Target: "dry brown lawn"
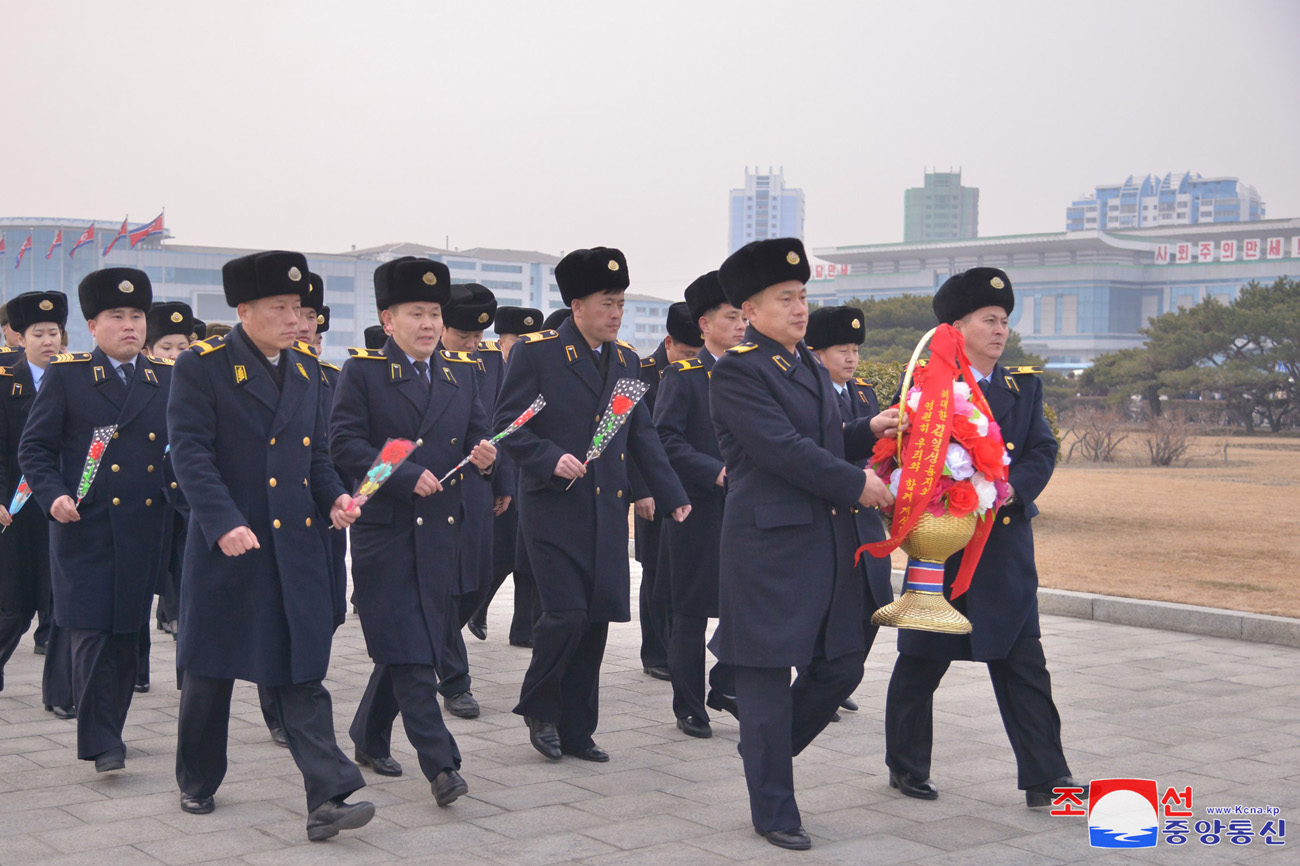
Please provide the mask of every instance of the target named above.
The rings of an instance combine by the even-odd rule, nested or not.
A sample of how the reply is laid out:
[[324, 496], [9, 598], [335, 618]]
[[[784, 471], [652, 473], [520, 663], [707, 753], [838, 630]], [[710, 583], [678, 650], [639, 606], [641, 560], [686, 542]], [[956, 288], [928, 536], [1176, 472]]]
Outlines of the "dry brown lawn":
[[1151, 467], [1136, 433], [1125, 444], [1117, 464], [1104, 465], [1075, 462], [1060, 465], [1038, 503], [1042, 513], [1034, 522], [1040, 583], [1047, 587], [1300, 617], [1300, 509], [1300, 440], [1268, 437], [1197, 437], [1187, 464], [1165, 468]]

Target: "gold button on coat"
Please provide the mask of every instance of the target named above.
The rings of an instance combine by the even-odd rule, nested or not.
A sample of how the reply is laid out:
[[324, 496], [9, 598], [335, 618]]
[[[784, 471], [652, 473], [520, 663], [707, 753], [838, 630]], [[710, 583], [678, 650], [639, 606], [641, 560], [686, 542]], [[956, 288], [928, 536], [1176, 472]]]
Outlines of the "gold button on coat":
[[279, 519], [275, 519], [274, 521], [273, 519], [273, 527], [278, 530], [281, 526], [281, 522]]
[[600, 493], [600, 488], [598, 485], [595, 490], [596, 495], [599, 495]]
[[618, 490], [616, 494], [617, 498], [622, 498], [623, 494], [623, 493], [622, 489]]
[[448, 524], [453, 525], [455, 524], [455, 520], [454, 516], [449, 516], [447, 519]]
[[1015, 448], [1015, 444], [1011, 442], [1007, 442], [1006, 446], [1008, 450], [1014, 450]]
[[155, 433], [151, 432], [147, 435], [150, 441], [155, 441], [156, 437]]
[[422, 526], [424, 522], [422, 517], [418, 517], [416, 521], [416, 525], [418, 526]]
[[170, 488], [173, 489], [177, 489], [178, 485], [178, 483], [174, 481], [170, 483]]
[[152, 499], [146, 499], [144, 504], [148, 507], [151, 507], [152, 503]]
[[118, 464], [112, 464], [110, 468], [112, 472], [119, 472], [120, 470], [120, 465]]
[[303, 445], [305, 446], [309, 446], [311, 442], [310, 437], [304, 437], [302, 441]]
[[1009, 516], [1004, 516], [1002, 520], [1002, 521], [1004, 525], [1008, 525], [1011, 521]]
[[312, 523], [311, 517], [307, 517], [309, 518], [306, 518], [305, 523], [306, 527], [311, 527]]
[[271, 477], [268, 482], [269, 486], [273, 488], [277, 486], [277, 480], [275, 477]]
[[119, 437], [119, 432], [115, 431], [112, 435], [113, 440], [114, 439], [118, 439]]
[[115, 497], [112, 499], [112, 503], [115, 507], [116, 506], [120, 505], [121, 501], [119, 497]]
[[149, 465], [147, 468], [147, 472], [152, 473], [155, 469], [154, 465]]
[[450, 441], [450, 445], [456, 445], [458, 441], [458, 437], [453, 437]]
[[276, 443], [276, 439], [277, 438], [273, 437], [270, 440], [269, 444], [273, 447]]

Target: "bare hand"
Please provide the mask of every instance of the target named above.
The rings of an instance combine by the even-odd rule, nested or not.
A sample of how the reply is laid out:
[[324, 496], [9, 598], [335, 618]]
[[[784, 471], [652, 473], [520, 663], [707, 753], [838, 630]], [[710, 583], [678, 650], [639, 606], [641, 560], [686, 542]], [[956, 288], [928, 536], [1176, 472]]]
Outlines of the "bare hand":
[[574, 456], [566, 453], [559, 459], [554, 470], [553, 474], [563, 479], [570, 480], [585, 476], [587, 469], [580, 460]]
[[671, 514], [672, 519], [679, 523], [683, 522], [690, 514], [692, 506], [689, 504], [675, 508]]
[[261, 548], [256, 536], [249, 526], [240, 526], [224, 534], [218, 541], [218, 545], [222, 552], [231, 557], [239, 556], [253, 549]]
[[345, 494], [338, 497], [331, 507], [330, 517], [333, 528], [341, 530], [353, 524], [359, 517], [361, 513], [361, 507], [354, 505], [351, 497]]
[[470, 456], [470, 462], [480, 470], [485, 471], [489, 469], [495, 461], [497, 453], [497, 448], [485, 439], [472, 449]]
[[76, 503], [70, 495], [62, 495], [53, 502], [50, 511], [51, 516], [59, 522], [65, 524], [79, 521], [80, 517]]
[[857, 501], [863, 506], [883, 508], [893, 504], [894, 498], [885, 483], [869, 469], [864, 469], [864, 488]]
[[652, 497], [647, 497], [636, 500], [634, 505], [636, 516], [642, 519], [649, 521], [654, 519], [655, 509], [655, 504]]
[[898, 435], [899, 411], [896, 407], [881, 412], [874, 416], [869, 423], [871, 431], [878, 438], [890, 438]]
[[499, 516], [507, 510], [512, 500], [512, 496], [507, 495], [495, 497], [493, 507], [494, 516]]
[[721, 487], [725, 487], [726, 471], [725, 465], [717, 477], [715, 481], [715, 485]]
[[12, 523], [12, 517], [6, 508], [0, 505], [0, 525], [7, 527]]
[[431, 471], [426, 469], [418, 479], [414, 488], [414, 492], [417, 496], [426, 497], [443, 489], [437, 478]]

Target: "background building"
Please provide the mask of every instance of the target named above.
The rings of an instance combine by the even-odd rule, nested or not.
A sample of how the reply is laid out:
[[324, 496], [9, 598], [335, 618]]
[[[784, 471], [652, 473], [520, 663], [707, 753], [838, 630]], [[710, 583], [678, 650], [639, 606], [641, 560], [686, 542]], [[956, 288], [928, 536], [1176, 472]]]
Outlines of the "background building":
[[744, 188], [730, 190], [730, 225], [728, 254], [754, 240], [782, 237], [796, 237], [802, 240], [804, 235], [805, 198], [802, 189], [785, 187], [782, 168], [773, 173], [770, 167], [768, 174], [759, 174], [757, 167], [752, 174], [747, 167]]
[[978, 236], [978, 188], [961, 186], [961, 170], [954, 172], [925, 172], [923, 187], [906, 189], [904, 201], [904, 243], [913, 243], [974, 238]]
[[[88, 272], [103, 267], [134, 267], [150, 276], [155, 300], [187, 301], [203, 321], [235, 323], [235, 311], [225, 304], [221, 268], [229, 260], [257, 250], [177, 244], [166, 240], [172, 236], [166, 230], [140, 240], [133, 248], [125, 236], [102, 255], [121, 227], [121, 222], [49, 218], [0, 218], [0, 238], [5, 242], [0, 261], [0, 296], [4, 301], [25, 291], [62, 291], [69, 296], [69, 346], [71, 351], [87, 351], [93, 346], [77, 301], [77, 285]], [[348, 358], [347, 347], [363, 345], [363, 329], [380, 321], [374, 301], [373, 272], [380, 263], [408, 254], [445, 262], [455, 283], [477, 282], [492, 290], [501, 305], [536, 307], [548, 313], [563, 306], [553, 270], [561, 257], [541, 252], [486, 248], [450, 250], [413, 243], [395, 243], [340, 253], [306, 253], [310, 269], [324, 278], [326, 303], [331, 307], [331, 329], [324, 339], [324, 357], [338, 363]], [[651, 351], [662, 337], [669, 300], [628, 294], [620, 337], [645, 352]], [[93, 222], [95, 239], [72, 252], [72, 247]], [[32, 244], [18, 263], [18, 253], [30, 235]], [[62, 246], [49, 249], [62, 231]]]
[[813, 255], [840, 266], [837, 276], [808, 283], [810, 300], [825, 304], [912, 294], [932, 295], [950, 275], [979, 265], [1007, 270], [1015, 289], [1016, 307], [1009, 319], [1027, 350], [1045, 357], [1053, 368], [1074, 369], [1087, 366], [1098, 354], [1142, 345], [1144, 338], [1139, 332], [1155, 316], [1214, 297], [1226, 303], [1236, 299], [1242, 286], [1253, 280], [1263, 283], [1300, 274], [1300, 219], [1140, 229], [1124, 233], [1089, 231], [1021, 235], [918, 244], [865, 245], [814, 249]]
[[1066, 210], [1066, 231], [1101, 230], [1125, 230], [1158, 226], [1257, 221], [1265, 218], [1265, 206], [1254, 188], [1232, 177], [1204, 178], [1198, 173], [1168, 173], [1161, 179], [1149, 174], [1143, 177], [1130, 175], [1123, 183], [1097, 186], [1093, 194], [1075, 201]]

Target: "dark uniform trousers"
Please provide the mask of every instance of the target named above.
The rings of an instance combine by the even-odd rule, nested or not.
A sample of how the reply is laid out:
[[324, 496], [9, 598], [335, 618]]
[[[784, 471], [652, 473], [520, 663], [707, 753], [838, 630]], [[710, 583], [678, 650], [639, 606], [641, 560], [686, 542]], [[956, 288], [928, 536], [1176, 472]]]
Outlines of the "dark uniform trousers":
[[[1051, 696], [1051, 684], [1040, 637], [1022, 635], [1012, 646], [1005, 659], [986, 661], [999, 709], [1018, 767], [1018, 787], [1022, 789], [1070, 775], [1061, 744], [1059, 714]], [[886, 762], [890, 769], [917, 779], [929, 779], [933, 736], [933, 695], [950, 664], [949, 660], [934, 660], [900, 653], [888, 689], [886, 708]]]
[[52, 623], [48, 635], [42, 681], [43, 702], [46, 707], [74, 707], [77, 702], [73, 681], [72, 649], [69, 630]]
[[119, 751], [124, 757], [125, 751], [122, 735], [136, 677], [138, 634], [85, 629], [66, 629], [71, 656], [73, 689], [77, 711], [77, 751], [79, 759], [88, 760], [110, 751]]
[[[267, 688], [277, 717], [283, 720], [288, 747], [304, 779], [309, 812], [333, 798], [344, 798], [365, 785], [360, 772], [339, 749], [334, 739], [331, 697], [320, 681]], [[213, 797], [224, 778], [227, 767], [226, 751], [233, 680], [203, 677], [187, 672], [180, 702], [176, 776], [181, 791], [192, 797]]]
[[350, 736], [357, 748], [371, 757], [382, 758], [391, 757], [391, 739], [393, 723], [400, 712], [408, 739], [416, 749], [422, 772], [431, 781], [443, 770], [461, 767], [461, 756], [455, 741], [443, 722], [437, 698], [438, 679], [434, 667], [427, 665], [405, 664], [398, 665], [376, 664], [349, 730]]
[[533, 600], [536, 591], [533, 576], [518, 529], [516, 495], [504, 513], [496, 518], [494, 526], [494, 546], [500, 551], [507, 542], [495, 540], [495, 533], [507, 532], [514, 552], [508, 555], [499, 552], [494, 558], [493, 580], [490, 589], [483, 596], [472, 617], [473, 622], [486, 625], [488, 607], [509, 575], [514, 575], [514, 604], [508, 639], [512, 644], [523, 644], [531, 641], [533, 624], [541, 608], [534, 607]]
[[467, 649], [463, 637], [463, 628], [482, 601], [482, 592], [473, 591], [469, 593], [451, 596], [449, 602], [454, 615], [448, 617], [447, 627], [444, 631], [442, 646], [438, 649], [436, 670], [438, 693], [446, 697], [452, 697], [469, 690], [471, 686]]
[[783, 830], [801, 826], [800, 814], [795, 800], [792, 757], [800, 754], [827, 725], [843, 700], [852, 694], [863, 677], [864, 653], [850, 653], [830, 660], [818, 657], [802, 669], [791, 686], [789, 668], [734, 667], [736, 694], [740, 710], [741, 752], [750, 799], [752, 824], [761, 831]]
[[[671, 626], [668, 647], [668, 664], [672, 679], [674, 715], [678, 718], [693, 716], [702, 720], [710, 719], [705, 704], [706, 631], [709, 618], [681, 613], [674, 610], [671, 615]], [[736, 678], [734, 666], [719, 661], [708, 671], [708, 685], [711, 690], [732, 697], [736, 697]]]
[[558, 725], [563, 750], [585, 750], [594, 744], [591, 736], [598, 724], [599, 686], [599, 671], [608, 635], [608, 622], [592, 623], [587, 620], [587, 610], [544, 611], [534, 626], [532, 660], [523, 680], [520, 701], [513, 711], [526, 717]]
[[670, 632], [670, 616], [667, 606], [657, 596], [656, 583], [667, 576], [660, 574], [661, 555], [660, 550], [664, 516], [656, 512], [655, 519], [650, 521], [634, 517], [634, 529], [642, 572], [638, 595], [638, 614], [642, 637], [640, 655], [643, 666], [652, 667], [670, 666], [668, 643]]

